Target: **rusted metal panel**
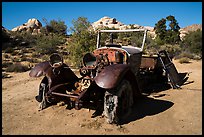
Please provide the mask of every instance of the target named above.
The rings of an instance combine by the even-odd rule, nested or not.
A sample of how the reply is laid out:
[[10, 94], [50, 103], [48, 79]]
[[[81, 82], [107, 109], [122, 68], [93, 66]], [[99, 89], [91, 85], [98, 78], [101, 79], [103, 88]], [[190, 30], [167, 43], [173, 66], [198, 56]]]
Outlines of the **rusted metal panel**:
[[103, 48], [97, 49], [92, 53], [96, 56], [100, 54], [105, 54], [103, 55], [107, 54], [108, 56], [109, 62], [115, 63], [116, 61], [116, 56], [115, 56], [118, 51], [122, 53], [124, 57], [123, 60], [123, 62], [126, 62], [127, 58], [127, 52], [124, 50], [120, 48], [115, 48], [111, 47], [113, 48]]
[[109, 89], [114, 88], [118, 84], [125, 74], [129, 69], [130, 68], [129, 65], [123, 64], [115, 64], [108, 66], [103, 69], [94, 79], [97, 85], [102, 88]]
[[140, 68], [145, 69], [153, 70], [155, 67], [156, 66], [158, 57], [146, 57], [142, 56], [141, 61], [141, 63]]
[[139, 70], [141, 63], [142, 52], [138, 53], [137, 53], [130, 55], [130, 57], [128, 61], [128, 63], [131, 67], [132, 72], [136, 75], [134, 76], [136, 76]]

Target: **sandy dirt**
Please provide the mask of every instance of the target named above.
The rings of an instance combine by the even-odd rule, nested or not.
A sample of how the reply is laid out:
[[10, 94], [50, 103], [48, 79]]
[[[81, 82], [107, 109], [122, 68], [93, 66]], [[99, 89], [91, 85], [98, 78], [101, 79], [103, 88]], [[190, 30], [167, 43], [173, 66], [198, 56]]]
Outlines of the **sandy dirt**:
[[104, 117], [100, 116], [93, 118], [90, 117], [94, 111], [83, 108], [80, 110], [71, 109], [73, 110], [64, 109], [67, 107], [63, 106], [54, 105], [47, 108], [42, 111], [38, 111], [38, 103], [35, 99], [35, 97], [38, 93], [38, 87], [42, 77], [38, 78], [30, 78], [28, 74], [30, 72], [20, 73], [9, 73], [10, 78], [6, 78], [2, 79], [2, 135], [44, 135], [60, 135], [64, 134], [69, 135], [73, 134], [82, 135], [92, 135], [96, 134], [109, 135], [115, 134], [154, 135], [175, 135], [186, 134], [193, 135], [202, 134], [202, 61], [192, 61], [192, 63], [186, 64], [181, 64], [174, 60], [174, 62], [178, 72], [191, 72], [187, 83], [194, 80], [194, 82], [182, 86], [182, 89], [171, 89], [162, 91], [157, 93], [153, 93], [146, 98], [139, 101], [133, 108], [133, 112], [127, 122], [120, 126], [108, 124]]

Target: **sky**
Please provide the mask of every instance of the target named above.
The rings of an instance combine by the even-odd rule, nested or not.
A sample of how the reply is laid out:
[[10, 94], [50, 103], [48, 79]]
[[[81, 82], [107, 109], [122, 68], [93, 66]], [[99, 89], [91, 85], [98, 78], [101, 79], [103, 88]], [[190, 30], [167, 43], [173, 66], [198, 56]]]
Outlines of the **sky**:
[[59, 20], [64, 21], [68, 28], [72, 27], [72, 20], [77, 20], [78, 17], [87, 17], [88, 21], [92, 23], [96, 21], [105, 16], [107, 16], [111, 18], [115, 18], [122, 23], [127, 24], [125, 25], [132, 24], [137, 24], [143, 26], [149, 26], [154, 27], [155, 25], [160, 19], [165, 18], [170, 15], [173, 15], [179, 24], [181, 28], [194, 24], [202, 24], [202, 2], [2, 2], [2, 26], [9, 30], [13, 28], [21, 25], [29, 20], [29, 19], [34, 18], [38, 19], [45, 27], [44, 17], [49, 23], [50, 20], [54, 20], [58, 21]]

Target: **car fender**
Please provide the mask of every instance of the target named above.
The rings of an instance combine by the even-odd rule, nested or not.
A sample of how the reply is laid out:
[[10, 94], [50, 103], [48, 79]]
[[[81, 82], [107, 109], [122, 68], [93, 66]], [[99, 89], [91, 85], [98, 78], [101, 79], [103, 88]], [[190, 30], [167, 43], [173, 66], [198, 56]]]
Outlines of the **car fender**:
[[51, 69], [51, 66], [49, 62], [47, 61], [43, 62], [42, 62], [38, 64], [33, 68], [31, 70], [29, 74], [30, 77], [39, 77], [43, 75], [47, 75], [46, 74], [49, 69], [50, 67]]
[[112, 64], [114, 65], [110, 65], [104, 68], [94, 79], [97, 85], [102, 88], [109, 89], [116, 87], [124, 76], [130, 69], [129, 65], [125, 64]]

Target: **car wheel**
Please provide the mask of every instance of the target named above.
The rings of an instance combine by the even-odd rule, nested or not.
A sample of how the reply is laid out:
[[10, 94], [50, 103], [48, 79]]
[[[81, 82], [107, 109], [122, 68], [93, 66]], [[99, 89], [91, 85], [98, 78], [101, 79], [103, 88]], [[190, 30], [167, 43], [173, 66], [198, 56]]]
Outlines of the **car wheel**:
[[108, 90], [105, 92], [104, 101], [104, 114], [107, 119], [108, 124], [109, 123], [112, 123], [119, 124], [120, 121], [125, 119], [130, 115], [132, 104], [133, 106], [133, 92], [132, 87], [129, 81], [125, 80], [123, 80], [119, 85], [118, 87], [110, 90]]

